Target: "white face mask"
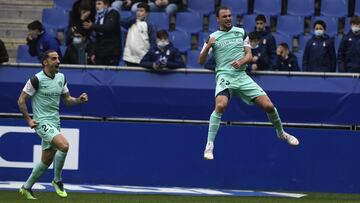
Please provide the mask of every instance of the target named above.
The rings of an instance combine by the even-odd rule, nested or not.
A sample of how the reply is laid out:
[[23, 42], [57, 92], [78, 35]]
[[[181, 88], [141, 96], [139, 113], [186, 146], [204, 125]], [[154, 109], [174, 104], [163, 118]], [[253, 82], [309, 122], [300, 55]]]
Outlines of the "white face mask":
[[82, 43], [82, 37], [74, 37], [73, 39], [73, 43], [74, 45], [78, 45]]
[[168, 41], [159, 41], [158, 40], [157, 45], [159, 48], [163, 48], [167, 46], [169, 43]]
[[358, 33], [360, 31], [360, 27], [356, 26], [352, 26], [351, 29], [353, 33]]
[[324, 30], [315, 30], [314, 32], [315, 36], [322, 36], [324, 34]]

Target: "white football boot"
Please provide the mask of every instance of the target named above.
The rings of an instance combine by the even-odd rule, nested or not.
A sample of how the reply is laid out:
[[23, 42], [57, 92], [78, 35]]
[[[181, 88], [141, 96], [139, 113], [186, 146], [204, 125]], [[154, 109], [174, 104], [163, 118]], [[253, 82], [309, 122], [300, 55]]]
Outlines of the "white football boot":
[[212, 141], [208, 141], [204, 152], [204, 159], [209, 160], [213, 160], [214, 158], [213, 154], [214, 144]]
[[278, 135], [278, 138], [285, 141], [292, 146], [298, 146], [299, 144], [299, 142], [297, 138], [296, 137], [289, 134], [284, 131], [281, 135]]

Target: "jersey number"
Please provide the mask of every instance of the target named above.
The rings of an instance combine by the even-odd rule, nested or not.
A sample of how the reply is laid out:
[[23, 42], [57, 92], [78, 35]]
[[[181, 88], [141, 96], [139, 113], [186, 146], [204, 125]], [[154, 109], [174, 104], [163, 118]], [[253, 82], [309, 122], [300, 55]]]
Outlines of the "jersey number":
[[45, 125], [42, 125], [41, 127], [44, 131], [45, 132], [46, 132], [50, 129]]

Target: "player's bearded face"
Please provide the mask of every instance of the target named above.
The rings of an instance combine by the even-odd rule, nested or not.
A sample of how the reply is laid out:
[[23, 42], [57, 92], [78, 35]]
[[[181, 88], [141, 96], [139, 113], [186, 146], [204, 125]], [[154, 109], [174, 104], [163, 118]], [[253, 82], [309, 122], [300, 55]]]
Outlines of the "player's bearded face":
[[218, 20], [220, 27], [225, 28], [230, 28], [232, 25], [232, 16], [230, 10], [221, 10], [220, 9], [219, 14]]
[[58, 52], [51, 52], [53, 53], [49, 53], [49, 57], [47, 61], [48, 63], [48, 67], [49, 65], [50, 70], [56, 73], [60, 72], [59, 71], [59, 64], [60, 66], [59, 55], [56, 53]]

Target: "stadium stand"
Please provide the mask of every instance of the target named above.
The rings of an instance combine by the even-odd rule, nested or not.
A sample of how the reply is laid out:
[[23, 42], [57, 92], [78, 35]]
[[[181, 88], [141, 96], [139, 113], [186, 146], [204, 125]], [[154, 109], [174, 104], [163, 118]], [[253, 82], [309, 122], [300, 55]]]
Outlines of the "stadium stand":
[[17, 55], [17, 59], [15, 60], [19, 63], [39, 63], [39, 61], [37, 57], [34, 57], [29, 54], [28, 50], [28, 46], [26, 45], [20, 45], [18, 48]]
[[304, 33], [304, 18], [300, 16], [295, 16], [285, 15], [283, 16], [278, 16], [277, 21], [277, 27], [276, 29], [278, 33], [290, 35], [297, 36], [303, 33]]
[[200, 53], [200, 51], [198, 50], [191, 50], [187, 51], [186, 63], [186, 67], [189, 68], [203, 68], [203, 66], [198, 63], [198, 57]]
[[62, 9], [68, 11], [70, 11], [71, 10], [74, 3], [74, 0], [54, 0], [55, 8]]
[[273, 1], [265, 0], [254, 0], [254, 13], [256, 14], [260, 14], [272, 16], [280, 15], [281, 13], [281, 7], [282, 3], [281, 0], [271, 0]]
[[215, 1], [213, 0], [200, 0], [202, 1], [196, 0], [189, 0], [188, 3], [187, 7], [189, 11], [201, 14], [202, 15], [208, 15], [214, 12], [215, 10]]
[[172, 31], [174, 32], [169, 32], [169, 40], [173, 43], [175, 47], [179, 49], [180, 52], [184, 53], [191, 49], [191, 39], [190, 35], [186, 32], [182, 31]]
[[313, 16], [315, 11], [315, 4], [314, 0], [301, 0], [303, 1], [295, 0], [288, 0], [287, 3], [287, 13], [288, 15], [301, 16]]
[[237, 1], [231, 0], [222, 0], [221, 3], [223, 5], [231, 8], [233, 15], [233, 16], [240, 15], [244, 15], [248, 13], [248, 0], [235, 0]]
[[177, 13], [176, 16], [176, 29], [179, 30], [186, 32], [193, 33], [197, 33], [203, 30], [203, 20], [202, 16], [199, 15], [201, 14], [189, 12], [183, 12], [181, 13]]
[[293, 50], [293, 37], [289, 35], [280, 33], [272, 33], [272, 34], [274, 37], [277, 45], [279, 45], [279, 44], [284, 42], [288, 44], [290, 50]]
[[[253, 15], [244, 15], [242, 19], [242, 24], [246, 32], [250, 32], [254, 31], [256, 22], [255, 21], [257, 15], [255, 14], [251, 14]], [[270, 23], [270, 17], [268, 16], [264, 16], [266, 17], [267, 25], [271, 24]]]
[[52, 8], [48, 9], [47, 8], [43, 10], [42, 21], [43, 24], [45, 28], [50, 29], [64, 29], [67, 27], [69, 19], [69, 17], [68, 13], [64, 10], [56, 8]]
[[156, 26], [157, 30], [163, 29], [168, 30], [169, 30], [170, 21], [169, 20], [169, 15], [167, 13], [163, 12], [150, 12], [148, 17], [150, 21], [151, 22]]
[[321, 15], [325, 16], [338, 17], [344, 17], [348, 15], [348, 0], [322, 0], [321, 3], [321, 12], [320, 10]]

